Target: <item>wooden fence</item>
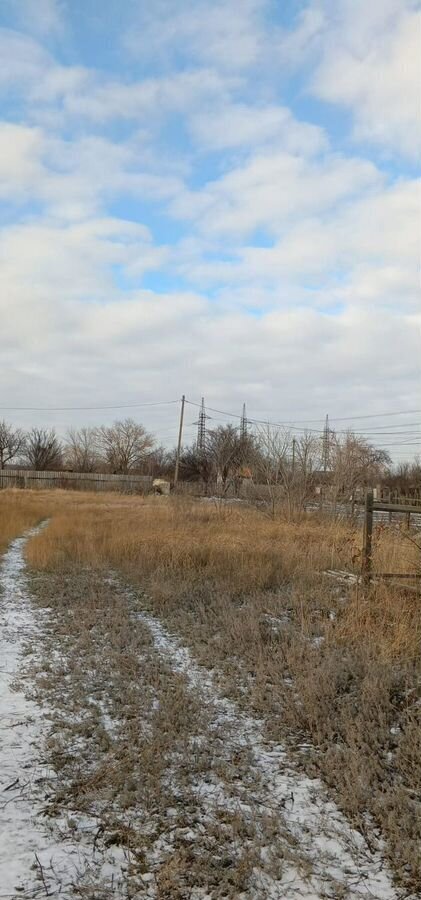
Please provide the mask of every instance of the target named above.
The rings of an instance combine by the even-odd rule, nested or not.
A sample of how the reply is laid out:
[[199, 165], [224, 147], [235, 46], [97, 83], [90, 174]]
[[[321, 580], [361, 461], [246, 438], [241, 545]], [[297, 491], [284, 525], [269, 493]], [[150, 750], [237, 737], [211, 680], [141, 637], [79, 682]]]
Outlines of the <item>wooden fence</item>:
[[[421, 585], [421, 572], [408, 573], [378, 572], [373, 572], [373, 524], [375, 512], [386, 513], [390, 516], [397, 514], [405, 519], [407, 528], [410, 528], [411, 516], [419, 518], [421, 507], [421, 501], [413, 498], [409, 503], [407, 498], [400, 498], [400, 503], [374, 499], [373, 490], [367, 490], [365, 501], [362, 559], [362, 582], [368, 585], [372, 579], [384, 579], [410, 583], [414, 582], [418, 583], [418, 589]], [[411, 541], [421, 552], [421, 545], [415, 541]]]
[[0, 473], [0, 488], [9, 488], [13, 487], [37, 489], [56, 488], [76, 490], [105, 491], [115, 491], [125, 493], [132, 493], [143, 494], [149, 492], [152, 488], [153, 477], [131, 474], [82, 473], [59, 471], [38, 471], [19, 469], [2, 469]]

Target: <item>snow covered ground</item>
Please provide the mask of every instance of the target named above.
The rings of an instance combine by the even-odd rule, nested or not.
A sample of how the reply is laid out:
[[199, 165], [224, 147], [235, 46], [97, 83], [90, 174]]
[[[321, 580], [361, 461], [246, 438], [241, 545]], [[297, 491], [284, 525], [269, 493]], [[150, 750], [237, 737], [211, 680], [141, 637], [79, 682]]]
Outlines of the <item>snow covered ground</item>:
[[[73, 887], [103, 885], [102, 897], [125, 897], [125, 851], [115, 846], [98, 850], [93, 837], [99, 828], [96, 819], [79, 816], [74, 842], [68, 841], [69, 827], [63, 827], [64, 840], [60, 840], [60, 817], [51, 822], [43, 815], [50, 795], [54, 794], [55, 775], [44, 763], [43, 746], [48, 724], [38, 705], [26, 696], [24, 686], [29, 669], [25, 648], [31, 643], [36, 647], [42, 641], [43, 617], [50, 614], [35, 609], [31, 604], [23, 553], [26, 541], [36, 532], [35, 528], [13, 542], [0, 562], [0, 896], [5, 898], [53, 896], [74, 897]], [[343, 898], [390, 900], [396, 898], [391, 876], [379, 853], [371, 851], [361, 835], [351, 828], [318, 781], [309, 779], [293, 769], [282, 746], [264, 739], [261, 721], [246, 715], [218, 691], [212, 673], [197, 664], [188, 650], [154, 616], [142, 611], [135, 616], [150, 632], [156, 650], [165, 665], [185, 677], [188, 690], [200, 696], [210, 711], [212, 729], [219, 732], [226, 742], [222, 752], [234, 759], [238, 751], [250, 759], [247, 783], [241, 787], [241, 809], [252, 811], [256, 804], [276, 818], [280, 830], [285, 836], [285, 846], [297, 851], [286, 854], [279, 879], [263, 866], [265, 852], [270, 853], [273, 847], [262, 848], [262, 865], [255, 865], [250, 890], [238, 896], [263, 900], [319, 900]], [[200, 828], [217, 806], [228, 809], [231, 801], [222, 780], [212, 777], [197, 783], [197, 796], [205, 814]], [[144, 887], [133, 896], [157, 897], [154, 874], [172, 849], [165, 834], [149, 854], [150, 870], [143, 875]], [[201, 888], [188, 891], [191, 898], [217, 898], [219, 893]], [[115, 590], [125, 590], [115, 576]], [[191, 830], [192, 842], [196, 839], [194, 824]], [[134, 598], [126, 591], [128, 604]]]
[[[24, 695], [26, 644], [42, 640], [42, 633], [29, 598], [23, 553], [26, 541], [40, 529], [32, 529], [12, 543], [0, 563], [0, 898], [32, 898], [50, 896], [74, 896], [72, 886], [76, 878], [82, 875], [89, 881], [92, 872], [100, 870], [104, 883], [112, 881], [117, 885], [121, 869], [121, 853], [117, 848], [109, 853], [108, 858], [93, 859], [91, 835], [96, 822], [85, 822], [86, 843], [64, 841], [60, 840], [60, 822], [54, 821], [54, 832], [43, 815], [46, 800], [54, 786], [54, 775], [43, 762], [43, 747], [45, 723], [39, 706]], [[18, 676], [23, 686], [16, 689], [15, 680]]]
[[[278, 744], [263, 740], [261, 722], [243, 714], [232, 702], [218, 694], [211, 673], [196, 664], [187, 648], [181, 646], [177, 639], [166, 631], [158, 620], [146, 613], [140, 613], [140, 619], [151, 631], [156, 647], [175, 670], [185, 675], [193, 691], [199, 690], [216, 711], [215, 728], [222, 722], [228, 723], [235, 737], [232, 748], [233, 754], [240, 747], [250, 749], [256, 774], [262, 781], [260, 802], [270, 811], [277, 810], [283, 825], [308, 861], [311, 875], [305, 880], [293, 866], [285, 866], [281, 882], [272, 880], [256, 870], [256, 882], [261, 884], [261, 897], [274, 898], [302, 898], [306, 900], [318, 900], [325, 897], [346, 896], [356, 898], [375, 898], [379, 900], [392, 900], [396, 897], [390, 874], [380, 855], [369, 850], [364, 838], [350, 826], [332, 801], [328, 800], [320, 782], [306, 777], [293, 770], [289, 764], [284, 749]], [[209, 799], [218, 801], [218, 788], [208, 789]], [[225, 803], [222, 795], [219, 802]]]

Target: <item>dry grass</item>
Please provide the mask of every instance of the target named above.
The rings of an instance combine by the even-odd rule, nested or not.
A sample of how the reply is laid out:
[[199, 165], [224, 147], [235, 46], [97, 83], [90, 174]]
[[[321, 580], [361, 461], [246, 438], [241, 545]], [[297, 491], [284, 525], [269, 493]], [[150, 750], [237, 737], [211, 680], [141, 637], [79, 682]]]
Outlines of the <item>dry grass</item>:
[[299, 525], [269, 520], [257, 510], [175, 499], [153, 498], [114, 502], [86, 497], [84, 501], [58, 509], [46, 536], [41, 535], [30, 544], [29, 559], [34, 565], [42, 567], [55, 566], [69, 559], [100, 566], [112, 564], [120, 568], [135, 566], [140, 568], [145, 576], [158, 573], [201, 580], [204, 573], [215, 579], [222, 579], [224, 584], [239, 593], [245, 590], [272, 587], [291, 577], [314, 577], [314, 572], [340, 564], [351, 565], [356, 554], [355, 535], [347, 526], [339, 523], [327, 523], [322, 529], [315, 519], [307, 519]]
[[4, 549], [11, 540], [20, 535], [27, 529], [35, 525], [49, 513], [50, 506], [48, 496], [39, 497], [35, 492], [25, 492], [14, 490], [0, 491], [0, 551]]
[[[288, 742], [297, 762], [311, 773], [321, 774], [344, 810], [369, 837], [373, 834], [367, 811], [381, 830], [400, 884], [415, 891], [421, 886], [420, 838], [421, 731], [419, 693], [420, 677], [421, 602], [419, 595], [379, 584], [368, 593], [331, 582], [321, 574], [329, 567], [359, 571], [362, 528], [344, 522], [320, 521], [314, 516], [295, 524], [269, 520], [260, 512], [243, 506], [160, 498], [123, 498], [57, 493], [37, 496], [32, 508], [44, 508], [53, 517], [49, 527], [30, 542], [26, 556], [33, 569], [47, 574], [89, 567], [103, 571], [112, 568], [146, 591], [145, 602], [189, 644], [198, 660], [218, 669], [225, 691], [266, 719], [269, 736]], [[380, 527], [375, 533], [374, 568], [397, 571], [417, 566], [418, 552], [399, 532]], [[0, 499], [5, 507], [9, 502], [5, 492]], [[32, 503], [24, 495], [22, 505]]]

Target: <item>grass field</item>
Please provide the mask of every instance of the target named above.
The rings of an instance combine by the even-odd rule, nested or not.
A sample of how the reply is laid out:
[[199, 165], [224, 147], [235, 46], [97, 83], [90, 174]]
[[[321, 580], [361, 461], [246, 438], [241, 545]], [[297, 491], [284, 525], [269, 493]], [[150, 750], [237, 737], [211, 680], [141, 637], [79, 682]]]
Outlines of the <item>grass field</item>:
[[[157, 898], [307, 896], [301, 886], [296, 893], [269, 893], [293, 869], [310, 882], [316, 863], [284, 821], [270, 811], [247, 738], [285, 749], [292, 771], [321, 779], [324, 791], [374, 850], [379, 846], [392, 870], [398, 897], [416, 896], [421, 884], [421, 748], [420, 685], [421, 599], [416, 593], [377, 584], [365, 595], [358, 585], [344, 585], [323, 575], [326, 569], [359, 571], [362, 530], [348, 523], [303, 516], [299, 524], [273, 520], [247, 506], [156, 497], [136, 498], [108, 495], [3, 491], [0, 495], [0, 550], [29, 527], [48, 517], [49, 525], [29, 540], [25, 550], [34, 602], [46, 621], [43, 642], [32, 665], [33, 695], [50, 710], [49, 761], [58, 779], [47, 810], [52, 819], [67, 808], [67, 818], [94, 815], [99, 822], [98, 846], [112, 839], [125, 848], [127, 896], [138, 896], [139, 884]], [[375, 564], [383, 570], [417, 569], [417, 548], [399, 534], [383, 527], [375, 535]], [[325, 861], [326, 897], [361, 896], [334, 876]], [[211, 672], [215, 701], [199, 672]], [[188, 649], [190, 663], [184, 664], [177, 646]], [[156, 629], [161, 626], [179, 643], [173, 644]], [[87, 879], [84, 896], [101, 896], [90, 886]], [[211, 787], [219, 802], [206, 806]]]

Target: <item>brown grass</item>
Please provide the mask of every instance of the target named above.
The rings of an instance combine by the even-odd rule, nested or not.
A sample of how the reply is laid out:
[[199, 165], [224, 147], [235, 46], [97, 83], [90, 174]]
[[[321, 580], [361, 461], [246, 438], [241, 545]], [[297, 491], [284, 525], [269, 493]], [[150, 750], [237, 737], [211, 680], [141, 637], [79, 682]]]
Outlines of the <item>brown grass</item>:
[[[50, 527], [30, 542], [27, 561], [37, 569], [57, 568], [70, 562], [102, 568], [113, 567], [146, 585], [163, 607], [168, 596], [174, 600], [179, 593], [197, 591], [200, 597], [204, 581], [231, 598], [252, 592], [272, 590], [293, 582], [302, 591], [328, 592], [327, 583], [320, 576], [327, 569], [359, 570], [362, 529], [346, 522], [308, 518], [298, 524], [271, 520], [255, 510], [178, 499], [169, 501], [163, 498], [116, 498], [112, 496], [85, 495], [69, 501], [69, 494], [57, 492], [53, 517]], [[345, 643], [364, 642], [372, 654], [392, 659], [400, 656], [413, 659], [419, 651], [421, 621], [419, 595], [378, 585], [366, 599], [359, 589], [353, 592], [337, 623], [331, 624], [328, 637]], [[374, 571], [417, 571], [419, 553], [403, 533], [381, 527], [374, 533]], [[309, 608], [305, 603], [301, 611], [304, 620]], [[39, 515], [37, 497], [32, 500]]]
[[205, 573], [238, 591], [270, 587], [298, 574], [302, 577], [335, 565], [352, 565], [352, 558], [356, 550], [354, 532], [345, 525], [335, 522], [327, 523], [322, 529], [317, 521], [309, 518], [300, 524], [272, 521], [254, 509], [240, 509], [179, 499], [167, 501], [163, 498], [138, 499], [119, 503], [89, 498], [86, 494], [84, 500], [58, 509], [47, 532], [30, 543], [29, 559], [33, 564], [44, 568], [70, 559], [95, 565], [136, 566], [147, 576], [158, 571], [176, 577], [201, 578]]
[[45, 496], [41, 497], [35, 492], [24, 492], [16, 490], [0, 491], [0, 551], [4, 549], [11, 540], [20, 535], [27, 529], [35, 525], [42, 519], [50, 514], [50, 507], [49, 498]]
[[[299, 765], [322, 776], [347, 814], [370, 836], [367, 810], [386, 838], [390, 859], [401, 884], [415, 891], [421, 882], [419, 783], [421, 779], [419, 686], [420, 682], [421, 599], [417, 594], [380, 583], [367, 592], [325, 578], [324, 569], [360, 569], [361, 529], [354, 524], [308, 517], [297, 523], [271, 520], [255, 509], [172, 498], [128, 498], [51, 492], [32, 501], [22, 496], [22, 506], [47, 510], [52, 524], [28, 544], [27, 557], [32, 568], [47, 574], [89, 566], [102, 571], [112, 568], [147, 593], [143, 601], [191, 646], [198, 660], [219, 670], [224, 690], [267, 720], [268, 735], [287, 742]], [[417, 570], [418, 552], [399, 531], [381, 527], [374, 532], [374, 568], [381, 571]], [[5, 508], [9, 502], [5, 491], [1, 500]], [[9, 503], [19, 505], [14, 496]]]

